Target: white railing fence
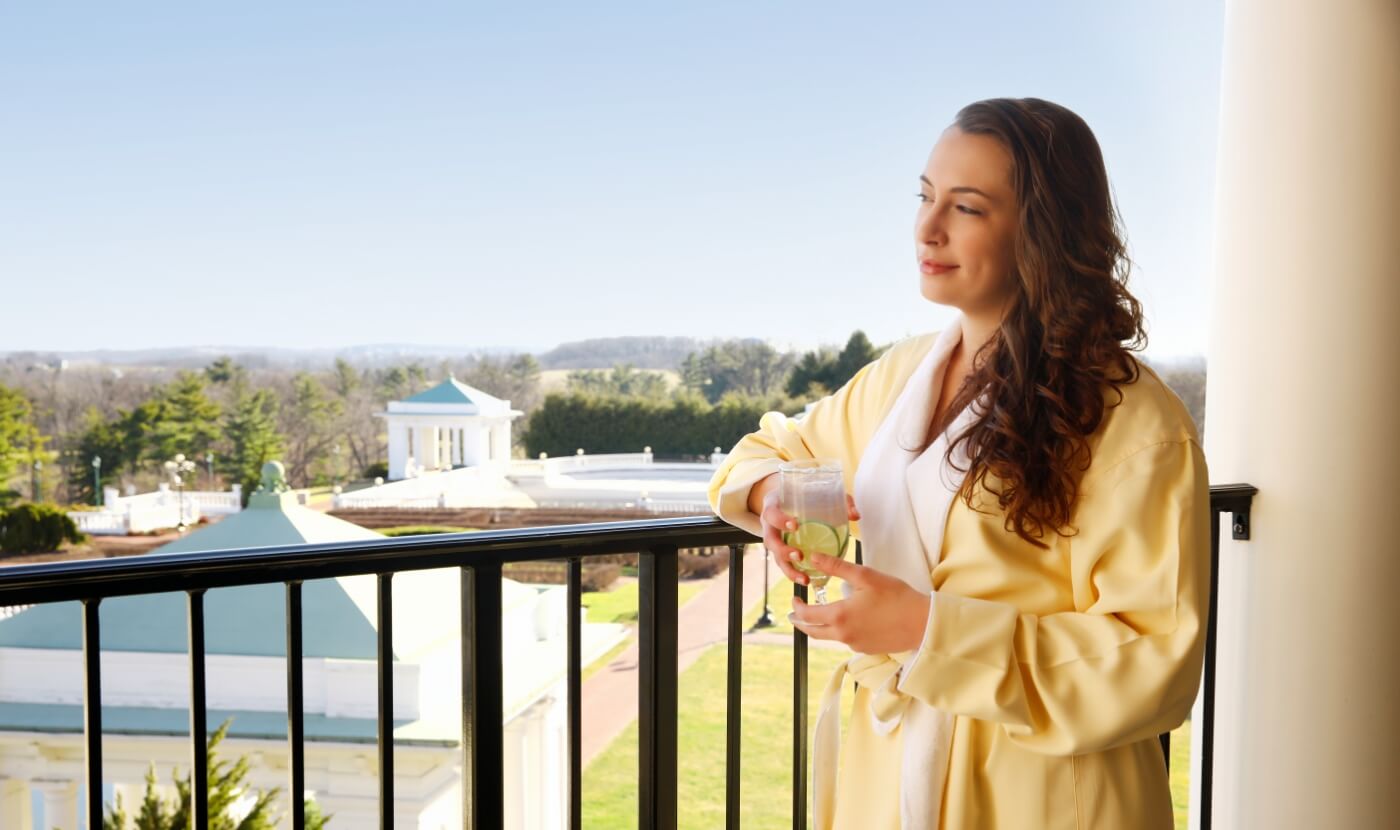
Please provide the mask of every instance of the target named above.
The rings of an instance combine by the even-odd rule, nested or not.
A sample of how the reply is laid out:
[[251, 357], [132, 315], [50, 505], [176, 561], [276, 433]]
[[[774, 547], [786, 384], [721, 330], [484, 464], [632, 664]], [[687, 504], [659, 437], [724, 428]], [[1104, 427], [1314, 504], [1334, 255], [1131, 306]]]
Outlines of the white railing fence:
[[172, 491], [168, 484], [161, 484], [157, 491], [123, 497], [115, 487], [104, 487], [103, 507], [96, 511], [75, 511], [68, 514], [81, 532], [91, 535], [130, 535], [197, 523], [202, 516], [230, 515], [242, 510], [241, 485], [235, 484], [230, 491]]

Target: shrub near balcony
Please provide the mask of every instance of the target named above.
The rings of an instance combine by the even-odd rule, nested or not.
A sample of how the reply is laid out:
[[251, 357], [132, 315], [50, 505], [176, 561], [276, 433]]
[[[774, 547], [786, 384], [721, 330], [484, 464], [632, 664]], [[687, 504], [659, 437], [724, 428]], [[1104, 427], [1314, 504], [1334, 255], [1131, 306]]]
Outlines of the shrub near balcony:
[[76, 524], [63, 511], [52, 505], [25, 503], [0, 511], [0, 551], [7, 553], [42, 553], [56, 551], [65, 543], [78, 543], [86, 540], [86, 536], [78, 531]]

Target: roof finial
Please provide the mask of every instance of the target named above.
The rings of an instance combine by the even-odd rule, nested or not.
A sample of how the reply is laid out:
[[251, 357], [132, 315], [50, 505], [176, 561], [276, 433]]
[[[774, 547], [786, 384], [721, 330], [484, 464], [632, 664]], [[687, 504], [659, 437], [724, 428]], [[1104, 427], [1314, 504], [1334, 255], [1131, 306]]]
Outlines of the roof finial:
[[278, 493], [287, 492], [289, 488], [286, 481], [284, 465], [279, 461], [269, 461], [261, 467], [261, 483], [256, 493]]

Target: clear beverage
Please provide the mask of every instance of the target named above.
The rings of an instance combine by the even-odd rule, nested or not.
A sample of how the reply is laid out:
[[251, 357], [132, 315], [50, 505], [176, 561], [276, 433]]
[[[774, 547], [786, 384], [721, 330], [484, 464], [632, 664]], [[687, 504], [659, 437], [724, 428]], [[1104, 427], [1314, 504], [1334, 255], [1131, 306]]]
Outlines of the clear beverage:
[[[797, 530], [783, 532], [783, 542], [805, 553], [818, 553], [843, 558], [849, 545], [848, 510], [840, 461], [820, 459], [785, 462], [779, 469], [780, 509], [797, 522]], [[793, 562], [794, 567], [809, 577], [810, 583], [815, 589], [815, 604], [825, 604], [828, 575], [811, 567], [804, 561]]]

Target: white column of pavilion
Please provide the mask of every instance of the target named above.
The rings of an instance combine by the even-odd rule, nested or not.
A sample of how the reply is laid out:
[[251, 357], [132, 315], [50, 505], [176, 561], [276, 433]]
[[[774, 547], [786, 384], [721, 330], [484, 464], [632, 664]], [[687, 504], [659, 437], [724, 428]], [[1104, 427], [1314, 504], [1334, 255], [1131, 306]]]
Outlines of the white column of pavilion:
[[1400, 338], [1400, 4], [1389, 0], [1322, 2], [1228, 0], [1221, 94], [1213, 316], [1209, 354], [1207, 446], [1213, 483], [1247, 482], [1256, 486], [1250, 541], [1231, 541], [1228, 525], [1222, 530], [1213, 828], [1374, 828], [1395, 826], [1400, 810], [1400, 642], [1400, 543], [1388, 521], [1396, 516], [1395, 474], [1400, 468]]

